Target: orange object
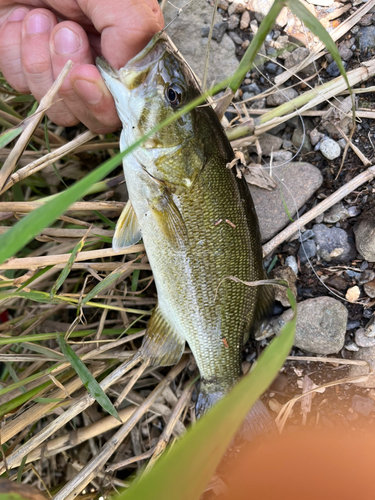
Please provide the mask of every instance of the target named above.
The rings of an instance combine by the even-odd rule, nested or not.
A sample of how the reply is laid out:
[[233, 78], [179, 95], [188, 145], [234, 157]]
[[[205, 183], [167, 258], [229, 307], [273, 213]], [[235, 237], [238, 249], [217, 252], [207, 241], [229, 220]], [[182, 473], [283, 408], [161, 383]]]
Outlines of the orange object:
[[335, 28], [339, 26], [340, 22], [339, 20], [335, 20], [333, 21], [332, 22], [332, 27]]

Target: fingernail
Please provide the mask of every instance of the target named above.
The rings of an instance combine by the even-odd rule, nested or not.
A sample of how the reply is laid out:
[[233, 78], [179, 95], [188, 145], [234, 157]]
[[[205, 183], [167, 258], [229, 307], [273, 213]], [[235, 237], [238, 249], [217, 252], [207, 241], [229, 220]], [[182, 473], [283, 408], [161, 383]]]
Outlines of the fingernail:
[[55, 51], [59, 54], [70, 54], [75, 52], [79, 49], [81, 44], [78, 36], [72, 31], [65, 27], [60, 29], [55, 33], [54, 37], [54, 41]]
[[101, 90], [98, 85], [92, 82], [80, 79], [76, 79], [73, 84], [74, 89], [80, 97], [90, 105], [95, 105], [99, 103], [103, 97], [103, 94]]
[[50, 30], [52, 26], [52, 24], [50, 18], [42, 14], [33, 14], [27, 21], [26, 25], [26, 29], [27, 33], [31, 35], [46, 32]]
[[23, 20], [26, 15], [29, 12], [23, 9], [14, 9], [16, 10], [12, 11], [10, 15], [8, 16], [7, 21], [15, 22]]

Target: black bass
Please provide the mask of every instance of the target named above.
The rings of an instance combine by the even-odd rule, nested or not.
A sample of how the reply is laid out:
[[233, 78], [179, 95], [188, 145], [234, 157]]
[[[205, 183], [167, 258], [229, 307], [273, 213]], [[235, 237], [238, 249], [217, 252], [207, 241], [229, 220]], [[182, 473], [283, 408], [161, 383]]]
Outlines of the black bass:
[[[273, 303], [273, 292], [270, 286], [249, 287], [223, 278], [234, 276], [246, 282], [265, 279], [257, 217], [247, 185], [226, 165], [235, 157], [230, 144], [213, 109], [205, 104], [191, 111], [155, 134], [132, 153], [124, 158], [123, 165], [129, 196], [129, 201], [117, 224], [113, 244], [116, 251], [143, 239], [158, 291], [158, 304], [151, 317], [141, 349], [142, 357], [153, 365], [173, 365], [181, 358], [187, 340], [202, 375], [196, 409], [199, 417], [235, 385], [241, 376], [241, 348]], [[117, 72], [101, 58], [97, 63], [106, 84], [113, 96], [123, 127], [120, 142], [122, 151], [185, 104], [201, 94], [199, 86], [191, 71], [167, 36], [159, 33], [150, 42], [147, 47]], [[255, 433], [272, 424], [272, 420], [262, 403], [258, 402], [252, 410], [251, 424], [258, 428]]]

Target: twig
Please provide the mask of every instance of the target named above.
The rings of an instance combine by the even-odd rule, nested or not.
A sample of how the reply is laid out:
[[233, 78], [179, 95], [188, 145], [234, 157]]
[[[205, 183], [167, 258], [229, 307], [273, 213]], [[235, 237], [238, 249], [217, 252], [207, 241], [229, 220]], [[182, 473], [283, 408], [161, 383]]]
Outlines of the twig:
[[300, 216], [298, 220], [291, 224], [271, 240], [263, 246], [263, 258], [274, 251], [277, 246], [289, 238], [306, 224], [328, 209], [363, 184], [375, 178], [375, 167], [370, 167], [343, 186], [304, 215]]
[[[367, 159], [363, 154], [353, 143], [346, 135], [343, 131], [338, 125], [334, 125], [335, 127], [342, 136], [346, 141], [347, 142], [349, 142], [349, 145], [353, 151], [358, 157], [365, 167], [370, 167], [373, 163]], [[339, 172], [336, 177], [337, 180], [337, 178], [340, 172]], [[341, 166], [340, 169], [341, 171]]]
[[117, 409], [119, 407], [122, 402], [126, 397], [137, 381], [142, 375], [143, 373], [149, 365], [149, 360], [147, 360], [142, 363], [134, 373], [132, 377], [118, 397], [114, 405]]
[[103, 447], [99, 454], [88, 462], [88, 463], [77, 476], [67, 483], [57, 494], [53, 500], [69, 500], [74, 499], [79, 492], [95, 477], [96, 471], [101, 469], [120, 445], [124, 439], [152, 404], [159, 396], [163, 391], [183, 369], [186, 365], [189, 357], [185, 356], [169, 373], [157, 386], [133, 414], [129, 419]]
[[0, 171], [0, 190], [2, 190], [8, 178], [16, 167], [16, 164], [26, 146], [29, 142], [30, 138], [34, 131], [38, 126], [44, 115], [44, 113], [52, 104], [56, 94], [73, 65], [72, 61], [69, 60], [62, 70], [52, 86], [47, 93], [42, 99], [36, 111], [25, 128], [18, 140], [16, 145], [12, 150]]
[[[68, 207], [67, 212], [76, 211], [112, 211], [117, 213], [121, 213], [124, 208], [126, 204], [122, 202], [108, 201], [96, 201], [92, 202], [76, 202]], [[41, 207], [45, 202], [44, 200], [36, 202], [0, 202], [0, 212], [12, 212], [27, 213], [31, 212], [36, 209]]]

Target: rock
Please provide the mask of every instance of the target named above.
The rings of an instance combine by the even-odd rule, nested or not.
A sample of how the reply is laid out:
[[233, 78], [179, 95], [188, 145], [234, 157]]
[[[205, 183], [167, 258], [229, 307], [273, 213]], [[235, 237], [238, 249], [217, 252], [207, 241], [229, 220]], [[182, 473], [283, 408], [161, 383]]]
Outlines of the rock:
[[343, 130], [344, 134], [348, 135], [350, 131], [351, 119], [348, 115], [352, 107], [352, 102], [350, 96], [346, 97], [334, 107], [329, 106], [327, 111], [322, 118], [321, 125], [327, 132], [332, 138], [337, 134], [337, 130], [335, 125], [337, 125]]
[[263, 21], [264, 18], [268, 13], [274, 1], [270, 0], [251, 0], [250, 4], [250, 8], [254, 13], [256, 19], [259, 23]]
[[[285, 122], [277, 125], [268, 131], [273, 135], [279, 135], [286, 127], [286, 126]], [[293, 156], [292, 154], [291, 157]]]
[[228, 30], [234, 30], [239, 26], [240, 22], [240, 20], [238, 16], [234, 14], [228, 18]]
[[324, 156], [329, 160], [333, 160], [337, 158], [341, 155], [341, 149], [338, 143], [335, 141], [331, 139], [324, 139], [320, 144], [320, 150], [323, 155]]
[[342, 202], [339, 202], [331, 207], [328, 211], [324, 213], [324, 222], [328, 223], [335, 224], [340, 221], [347, 219], [349, 216], [349, 214], [347, 210], [344, 206]]
[[298, 47], [300, 48], [295, 49], [285, 61], [285, 67], [289, 69], [303, 61], [308, 57], [310, 53], [308, 49], [303, 47]]
[[229, 36], [237, 45], [242, 45], [243, 41], [241, 37], [236, 33], [235, 32], [231, 32], [230, 31]]
[[359, 24], [362, 26], [369, 26], [372, 24], [373, 20], [373, 15], [372, 13], [368, 13], [361, 17], [360, 21], [359, 19]]
[[279, 150], [281, 151], [276, 151], [272, 156], [274, 165], [276, 164], [290, 162], [291, 158], [293, 157], [293, 153], [291, 151], [287, 151]]
[[315, 128], [316, 129], [311, 130], [310, 135], [310, 141], [312, 145], [312, 146], [316, 146], [319, 142], [324, 136], [324, 135]]
[[306, 128], [304, 131], [302, 128], [298, 127], [294, 130], [292, 137], [292, 142], [295, 147], [298, 151], [301, 147], [301, 153], [307, 153], [313, 150], [310, 141], [309, 136], [307, 133]]
[[353, 342], [349, 342], [345, 345], [345, 349], [352, 352], [356, 352], [359, 351], [360, 348], [356, 345], [357, 344]]
[[228, 8], [228, 13], [229, 15], [236, 14], [240, 14], [244, 12], [246, 8], [244, 4], [243, 0], [234, 0]]
[[350, 60], [353, 55], [353, 51], [347, 46], [345, 42], [339, 45], [339, 54], [342, 60], [346, 61]]
[[360, 347], [371, 347], [375, 346], [375, 337], [370, 337], [366, 334], [366, 330], [363, 328], [359, 328], [355, 333], [355, 338], [356, 344]]
[[278, 67], [278, 65], [272, 62], [268, 62], [265, 67], [266, 67], [267, 72], [272, 74], [276, 74]]
[[375, 279], [364, 284], [364, 290], [367, 295], [371, 298], [375, 298]]
[[[279, 150], [282, 144], [282, 139], [278, 137], [272, 135], [268, 133], [265, 133], [258, 137], [260, 147], [261, 147], [263, 157], [264, 156], [268, 156], [273, 152]], [[256, 152], [256, 147], [251, 145], [250, 149], [255, 152]]]
[[352, 303], [355, 303], [358, 299], [360, 296], [360, 290], [358, 286], [353, 286], [348, 289], [345, 296], [346, 300], [347, 300]]
[[364, 416], [368, 416], [373, 410], [375, 406], [375, 402], [371, 399], [366, 397], [364, 397], [357, 395], [352, 396], [352, 401], [351, 406], [353, 410], [360, 414]]
[[288, 149], [292, 148], [293, 144], [290, 140], [286, 139], [283, 139], [283, 147], [284, 149]]
[[[212, 39], [217, 41], [219, 43], [221, 42], [228, 27], [228, 23], [226, 22], [222, 22], [214, 25], [213, 31], [212, 34]], [[201, 31], [202, 37], [208, 37], [209, 35], [210, 27], [206, 26], [208, 27], [203, 27]]]
[[325, 282], [328, 286], [340, 291], [346, 290], [347, 286], [347, 281], [343, 278], [341, 276], [333, 275], [328, 278]]
[[[278, 188], [271, 191], [264, 190], [255, 186], [249, 186], [255, 205], [259, 219], [262, 241], [264, 242], [269, 240], [290, 222], [289, 216], [285, 211], [284, 201], [292, 218], [296, 212], [296, 206], [299, 210], [320, 186], [321, 186], [323, 179], [319, 169], [312, 165], [307, 163], [299, 163], [297, 162], [288, 164], [278, 168], [277, 173], [278, 178], [274, 178]], [[288, 187], [288, 191], [283, 187], [282, 182]]]
[[292, 255], [290, 256], [288, 256], [285, 260], [285, 265], [290, 267], [294, 272], [297, 276], [298, 274], [298, 267], [297, 262], [294, 256]]
[[[341, 350], [344, 346], [347, 319], [348, 313], [346, 308], [338, 301], [330, 297], [320, 297], [306, 300], [297, 304], [297, 324], [294, 345], [302, 350], [318, 354], [334, 354]], [[274, 333], [280, 333], [276, 330], [281, 328], [293, 317], [293, 312], [290, 308], [282, 314], [278, 320], [273, 320], [272, 325]]]
[[242, 49], [245, 50], [247, 49], [250, 44], [250, 41], [248, 40], [244, 40], [244, 41], [241, 46]]
[[319, 258], [327, 262], [335, 261], [338, 262], [346, 262], [356, 256], [356, 252], [354, 246], [353, 241], [343, 229], [334, 227], [330, 228], [322, 224], [317, 224], [313, 226], [314, 236], [314, 240], [317, 246], [317, 254]]
[[369, 269], [365, 269], [361, 274], [359, 280], [358, 278], [358, 283], [360, 284], [364, 284], [374, 280], [375, 278], [375, 272]]
[[375, 208], [362, 214], [360, 219], [354, 227], [354, 231], [357, 251], [363, 256], [363, 258], [369, 262], [375, 262]]
[[255, 94], [253, 95], [258, 95], [262, 92], [261, 91], [259, 87], [256, 83], [251, 83], [251, 84], [241, 87], [243, 92], [249, 92]]
[[253, 34], [256, 34], [258, 30], [258, 23], [255, 19], [250, 22], [250, 28]]
[[[286, 281], [294, 297], [297, 295], [296, 282], [297, 277], [294, 271], [288, 266], [281, 266], [274, 269], [271, 273], [272, 278]], [[278, 300], [285, 307], [290, 307], [290, 302], [287, 293], [287, 288], [283, 286], [274, 286], [275, 294], [275, 300]]]
[[308, 240], [302, 243], [301, 243], [300, 247], [298, 251], [298, 256], [300, 260], [300, 262], [304, 264], [305, 263], [310, 259], [314, 257], [315, 257], [317, 250], [314, 240]]
[[361, 52], [367, 51], [371, 51], [375, 46], [375, 26], [372, 25], [367, 27], [363, 27], [358, 30], [357, 37], [358, 35], [359, 48]]
[[282, 89], [278, 92], [274, 93], [267, 97], [266, 101], [268, 106], [278, 106], [287, 102], [297, 97], [298, 95], [297, 91], [295, 89], [291, 88], [292, 89]]
[[358, 328], [360, 326], [360, 322], [359, 320], [355, 320], [353, 321], [348, 321], [347, 326], [347, 330], [350, 330]]
[[275, 28], [278, 30], [282, 30], [286, 25], [288, 21], [288, 11], [287, 7], [283, 7], [276, 19], [275, 24]]
[[[334, 61], [332, 61], [328, 66], [326, 69], [327, 74], [332, 77], [337, 77], [341, 74], [336, 62]], [[345, 69], [347, 65], [344, 61], [343, 64], [343, 65]]]
[[[204, 74], [205, 58], [207, 43], [207, 38], [202, 38], [201, 33], [201, 28], [206, 20], [209, 27], [212, 18], [213, 8], [205, 2], [194, 2], [168, 27], [168, 34], [172, 39], [196, 74], [198, 78], [202, 79]], [[226, 33], [223, 38], [220, 44], [216, 41], [212, 39], [211, 46], [211, 53], [212, 57], [209, 58], [208, 77], [207, 84], [209, 85], [215, 81], [216, 83], [226, 78], [234, 73], [238, 66], [238, 62], [235, 52], [236, 48], [233, 42]], [[165, 24], [169, 23], [176, 15], [176, 9], [167, 2], [164, 12]], [[178, 9], [186, 4], [186, 0], [176, 0], [172, 2]], [[221, 14], [217, 13], [216, 18], [219, 25], [223, 21]]]
[[[353, 359], [367, 361], [370, 366], [372, 371], [375, 371], [375, 347], [371, 347], [361, 348], [354, 354]], [[351, 377], [355, 377], [369, 374], [369, 366], [350, 365], [349, 376]], [[375, 374], [368, 376], [367, 381], [359, 382], [353, 382], [357, 387], [375, 388]]]
[[250, 23], [250, 14], [248, 10], [245, 10], [242, 15], [241, 17], [240, 24], [240, 29], [243, 30], [247, 29], [249, 27]]

